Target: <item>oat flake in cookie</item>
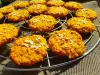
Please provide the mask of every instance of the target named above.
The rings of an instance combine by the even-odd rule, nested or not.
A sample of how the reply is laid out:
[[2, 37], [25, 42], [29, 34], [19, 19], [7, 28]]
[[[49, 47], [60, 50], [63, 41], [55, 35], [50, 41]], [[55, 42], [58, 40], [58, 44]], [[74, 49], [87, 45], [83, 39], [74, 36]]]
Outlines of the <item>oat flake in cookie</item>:
[[10, 58], [16, 65], [21, 66], [31, 66], [36, 63], [41, 62], [42, 62], [44, 58], [47, 54], [47, 50], [48, 46], [45, 38], [44, 38], [40, 35], [31, 35], [33, 36], [28, 36], [20, 38], [15, 41], [11, 47], [10, 54]]
[[52, 52], [58, 56], [62, 56], [67, 57], [70, 59], [74, 59], [82, 55], [83, 55], [83, 54], [85, 51], [85, 47], [83, 42], [82, 39], [81, 35], [78, 33], [76, 31], [63, 29], [64, 30], [55, 31], [52, 33], [48, 41], [49, 46], [52, 50]]
[[70, 18], [67, 22], [66, 24], [68, 27], [69, 28], [78, 32], [82, 34], [85, 34], [93, 32], [96, 28], [94, 24], [93, 24], [91, 20], [90, 22], [90, 20], [83, 17], [72, 17], [74, 18]]
[[38, 31], [47, 32], [54, 28], [54, 27], [56, 24], [56, 20], [53, 16], [49, 15], [45, 15], [41, 14], [42, 15], [34, 16], [29, 20], [28, 25], [29, 23], [29, 28], [34, 31]]

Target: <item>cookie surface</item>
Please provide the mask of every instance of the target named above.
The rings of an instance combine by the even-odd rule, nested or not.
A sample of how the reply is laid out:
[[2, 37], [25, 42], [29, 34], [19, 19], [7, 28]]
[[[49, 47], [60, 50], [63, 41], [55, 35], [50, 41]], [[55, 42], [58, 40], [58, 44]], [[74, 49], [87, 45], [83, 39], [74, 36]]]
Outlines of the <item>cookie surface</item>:
[[85, 8], [77, 10], [75, 14], [76, 14], [77, 17], [84, 17], [88, 19], [93, 20], [97, 18], [97, 13], [93, 10], [88, 8]]
[[28, 6], [29, 4], [29, 2], [27, 1], [17, 1], [12, 4], [15, 8], [24, 8]]
[[40, 14], [46, 11], [47, 11], [47, 6], [43, 4], [35, 4], [30, 6], [26, 9], [30, 12], [28, 13], [35, 14]]
[[23, 9], [19, 9], [19, 10], [14, 11], [8, 14], [7, 16], [7, 20], [11, 22], [16, 22], [25, 20], [29, 18], [29, 12], [27, 10]]
[[78, 31], [79, 33], [83, 33], [84, 34], [92, 32], [96, 29], [93, 23], [88, 19], [86, 19], [82, 17], [74, 17], [68, 20], [66, 25], [71, 29], [74, 30]]
[[72, 1], [68, 1], [70, 2], [66, 2], [64, 5], [67, 9], [72, 10], [77, 10], [83, 8], [83, 5], [80, 3]]
[[46, 0], [30, 0], [29, 3], [30, 4], [45, 4], [46, 2]]
[[0, 46], [6, 45], [5, 44], [10, 42], [14, 39], [15, 39], [18, 34], [18, 30], [14, 25], [10, 24], [0, 24]]
[[49, 0], [48, 2], [47, 0], [47, 5], [52, 6], [59, 6], [64, 5], [64, 1], [60, 0]]
[[16, 65], [21, 66], [31, 66], [36, 63], [41, 62], [42, 62], [44, 58], [47, 54], [47, 50], [48, 46], [46, 41], [45, 38], [44, 38], [40, 35], [31, 35], [33, 36], [28, 36], [17, 39], [11, 47], [10, 54], [10, 58]]
[[51, 48], [54, 53], [55, 54], [59, 56], [64, 56], [70, 58], [68, 59], [73, 59], [78, 57], [82, 55], [85, 51], [85, 47], [83, 42], [82, 39], [81, 35], [75, 31], [71, 30], [69, 30], [63, 29], [65, 30], [55, 31], [53, 32], [50, 37], [48, 41], [49, 45], [50, 49]]
[[51, 15], [57, 18], [60, 17], [58, 18], [65, 17], [66, 17], [67, 13], [68, 15], [68, 10], [66, 8], [59, 6], [60, 7], [55, 6], [49, 7], [48, 11], [45, 13]]
[[42, 15], [32, 17], [29, 21], [28, 24], [29, 24], [29, 28], [33, 30], [34, 31], [40, 31], [45, 32], [46, 31], [47, 32], [54, 28], [54, 27], [56, 24], [56, 20], [53, 16], [49, 15], [44, 15], [40, 14]]
[[0, 9], [0, 13], [5, 14], [7, 14], [15, 10], [13, 6], [11, 5], [7, 6], [5, 6], [1, 8]]

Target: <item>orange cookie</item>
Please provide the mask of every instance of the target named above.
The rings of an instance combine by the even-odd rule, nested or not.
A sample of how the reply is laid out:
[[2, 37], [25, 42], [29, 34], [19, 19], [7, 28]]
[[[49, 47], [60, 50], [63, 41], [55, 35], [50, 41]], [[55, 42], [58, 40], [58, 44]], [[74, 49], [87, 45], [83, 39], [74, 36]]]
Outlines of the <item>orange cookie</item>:
[[63, 29], [63, 30], [58, 31], [54, 31], [51, 35], [48, 41], [49, 46], [52, 50], [54, 53], [55, 54], [59, 56], [64, 56], [70, 58], [68, 59], [73, 59], [78, 57], [82, 55], [85, 51], [85, 47], [83, 42], [82, 39], [81, 35], [78, 33], [76, 31]]
[[46, 11], [47, 11], [47, 6], [43, 4], [35, 4], [30, 6], [26, 9], [30, 12], [28, 13], [35, 14], [40, 14]]
[[29, 18], [29, 12], [27, 10], [23, 9], [19, 9], [19, 10], [14, 11], [8, 14], [7, 16], [7, 20], [11, 22], [16, 22], [25, 20]]
[[5, 24], [7, 23], [4, 24], [0, 24], [0, 46], [6, 45], [5, 44], [10, 42], [14, 39], [15, 39], [18, 34], [18, 30], [15, 26], [11, 24]]
[[28, 6], [29, 4], [29, 2], [27, 1], [17, 1], [12, 4], [15, 8], [24, 8]]
[[46, 2], [46, 0], [30, 0], [29, 3], [30, 4], [45, 4]]
[[33, 36], [28, 36], [17, 39], [11, 47], [10, 54], [10, 58], [16, 65], [21, 66], [31, 66], [36, 63], [41, 62], [42, 62], [44, 58], [47, 54], [47, 50], [48, 46], [46, 41], [45, 38], [44, 38], [40, 35], [31, 35]]
[[47, 32], [54, 28], [54, 27], [56, 24], [56, 20], [53, 16], [49, 15], [44, 15], [40, 14], [42, 15], [32, 17], [29, 21], [28, 24], [29, 24], [29, 28], [30, 28], [34, 31], [38, 31]]
[[71, 29], [74, 30], [78, 31], [79, 33], [83, 33], [84, 34], [92, 32], [96, 29], [93, 23], [88, 19], [81, 17], [74, 17], [68, 20], [66, 25]]
[[48, 2], [47, 0], [47, 5], [52, 6], [59, 6], [64, 5], [64, 1], [60, 0], [49, 0]]
[[91, 20], [95, 20], [97, 18], [97, 14], [94, 10], [87, 8], [82, 8], [84, 9], [80, 9], [76, 11], [76, 16], [79, 17], [83, 17]]
[[66, 8], [59, 6], [60, 7], [55, 6], [49, 7], [48, 11], [45, 13], [51, 15], [57, 18], [57, 17], [61, 18], [62, 17], [66, 17], [67, 13], [68, 15], [68, 10]]
[[68, 1], [70, 2], [66, 2], [64, 5], [67, 9], [72, 10], [77, 10], [83, 8], [83, 5], [80, 3], [72, 1]]
[[1, 8], [0, 9], [0, 13], [5, 14], [11, 13], [11, 12], [15, 10], [13, 6], [11, 5], [7, 6], [5, 6]]

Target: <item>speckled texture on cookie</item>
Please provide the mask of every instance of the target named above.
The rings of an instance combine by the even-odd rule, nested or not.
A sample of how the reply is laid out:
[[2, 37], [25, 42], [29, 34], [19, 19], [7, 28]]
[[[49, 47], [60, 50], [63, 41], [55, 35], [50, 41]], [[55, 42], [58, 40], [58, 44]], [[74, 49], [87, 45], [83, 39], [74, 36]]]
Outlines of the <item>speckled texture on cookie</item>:
[[46, 11], [47, 11], [47, 6], [43, 4], [35, 4], [30, 6], [26, 9], [30, 12], [28, 13], [35, 14], [40, 14]]
[[29, 4], [29, 2], [27, 1], [17, 1], [12, 4], [15, 8], [24, 8], [28, 6]]
[[45, 13], [51, 15], [57, 18], [58, 17], [62, 18], [60, 17], [66, 17], [67, 13], [68, 15], [68, 10], [65, 8], [61, 6], [57, 7], [58, 6], [51, 6], [53, 7], [49, 7], [47, 12]]
[[29, 2], [30, 6], [32, 4], [45, 4], [46, 2], [46, 0], [30, 0]]
[[48, 41], [49, 45], [49, 46], [52, 50], [54, 53], [55, 54], [59, 56], [64, 56], [70, 58], [68, 59], [73, 59], [78, 57], [82, 55], [85, 51], [85, 47], [83, 42], [82, 39], [81, 35], [78, 33], [76, 31], [63, 29], [63, 30], [58, 31], [54, 31], [51, 35]]
[[46, 41], [45, 38], [44, 38], [40, 35], [33, 35], [31, 36], [27, 36], [17, 39], [11, 47], [10, 53], [10, 57], [11, 59], [16, 65], [21, 66], [31, 66], [36, 63], [41, 62], [42, 62], [44, 58], [47, 54], [47, 50], [48, 46]]
[[69, 19], [66, 24], [70, 29], [78, 31], [79, 33], [83, 33], [84, 34], [92, 32], [96, 29], [94, 24], [88, 19], [81, 17], [74, 17], [70, 19]]
[[10, 42], [14, 39], [15, 39], [18, 34], [18, 30], [15, 26], [11, 24], [5, 24], [7, 23], [3, 24], [0, 24], [0, 46], [5, 45], [5, 44]]
[[47, 5], [52, 6], [60, 6], [64, 5], [65, 2], [62, 0], [49, 0], [48, 2], [47, 0]]
[[77, 10], [83, 8], [83, 5], [80, 3], [72, 1], [68, 1], [70, 2], [66, 2], [64, 5], [67, 9], [72, 10]]
[[88, 8], [85, 8], [77, 10], [75, 14], [76, 14], [77, 17], [84, 17], [91, 20], [95, 20], [97, 17], [97, 13], [93, 10]]
[[49, 15], [44, 15], [40, 14], [42, 15], [35, 16], [30, 19], [28, 23], [29, 24], [29, 28], [30, 28], [34, 31], [40, 31], [45, 32], [46, 31], [47, 32], [54, 28], [54, 27], [56, 24], [56, 20], [53, 16]]
[[15, 10], [13, 6], [11, 5], [7, 6], [5, 6], [0, 8], [0, 13], [5, 14], [11, 13], [11, 12]]
[[21, 21], [25, 20], [29, 18], [29, 12], [27, 10], [23, 9], [19, 9], [19, 10], [14, 11], [8, 14], [6, 18], [7, 18], [8, 21], [15, 22]]

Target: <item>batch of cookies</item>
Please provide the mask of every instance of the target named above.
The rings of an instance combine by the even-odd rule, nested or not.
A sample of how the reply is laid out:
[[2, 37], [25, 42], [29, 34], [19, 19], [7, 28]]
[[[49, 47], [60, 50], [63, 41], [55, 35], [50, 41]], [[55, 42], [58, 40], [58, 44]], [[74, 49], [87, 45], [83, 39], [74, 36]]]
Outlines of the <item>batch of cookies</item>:
[[[62, 0], [32, 0], [30, 1], [16, 1], [10, 5], [0, 8], [0, 20], [5, 16], [6, 20], [7, 18], [8, 23], [6, 23], [0, 24], [0, 46], [2, 46], [6, 44], [12, 42], [10, 41], [14, 40], [14, 42], [11, 46], [10, 51], [10, 58], [16, 65], [21, 66], [31, 66], [36, 63], [44, 61], [44, 59], [47, 55], [48, 48], [50, 48], [53, 53], [58, 56], [62, 56], [70, 59], [74, 59], [78, 57], [83, 55], [86, 50], [85, 47], [83, 40], [81, 35], [87, 34], [92, 32], [96, 29], [95, 25], [91, 22], [97, 18], [97, 14], [95, 11], [88, 8], [83, 8], [83, 6], [81, 3], [72, 1], [66, 2], [65, 2]], [[27, 20], [28, 22], [28, 26], [32, 31], [49, 32], [54, 28], [57, 23], [56, 19], [59, 18], [63, 18], [68, 16], [70, 10], [75, 12], [75, 17], [73, 17], [67, 20], [68, 21], [64, 24], [69, 28], [67, 29], [63, 29], [54, 31], [50, 33], [50, 37], [47, 39], [46, 39], [42, 36], [41, 35], [33, 34], [29, 36], [28, 35], [20, 38], [14, 39], [17, 37], [20, 30], [12, 24], [10, 23], [13, 23]], [[30, 15], [32, 16], [30, 19]]]

